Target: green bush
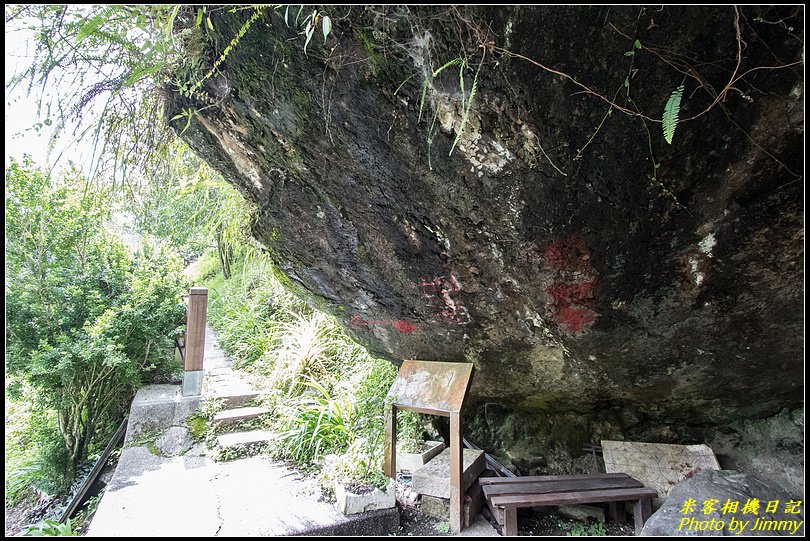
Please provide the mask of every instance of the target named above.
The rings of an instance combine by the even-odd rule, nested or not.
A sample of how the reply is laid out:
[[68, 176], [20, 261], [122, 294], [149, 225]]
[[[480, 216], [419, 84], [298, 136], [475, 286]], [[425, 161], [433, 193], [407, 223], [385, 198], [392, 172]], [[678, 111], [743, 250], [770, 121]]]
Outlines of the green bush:
[[69, 479], [78, 464], [115, 429], [136, 388], [160, 371], [172, 370], [171, 357], [173, 338], [183, 321], [184, 310], [180, 297], [185, 288], [179, 259], [147, 244], [133, 257], [122, 241], [106, 225], [113, 202], [111, 190], [90, 184], [74, 171], [56, 179], [38, 170], [28, 161], [22, 164], [12, 161], [6, 172], [6, 270], [7, 274], [6, 297], [7, 376], [28, 386], [29, 398], [56, 412], [56, 425], [63, 441]]
[[[5, 501], [8, 506], [12, 506], [29, 493], [32, 488], [47, 494], [61, 493], [68, 489], [72, 481], [69, 470], [67, 452], [57, 426], [56, 413], [38, 403], [30, 401], [21, 405], [19, 401], [13, 400], [8, 403], [6, 418], [5, 449], [6, 447]], [[27, 400], [28, 394], [24, 393], [22, 398]]]

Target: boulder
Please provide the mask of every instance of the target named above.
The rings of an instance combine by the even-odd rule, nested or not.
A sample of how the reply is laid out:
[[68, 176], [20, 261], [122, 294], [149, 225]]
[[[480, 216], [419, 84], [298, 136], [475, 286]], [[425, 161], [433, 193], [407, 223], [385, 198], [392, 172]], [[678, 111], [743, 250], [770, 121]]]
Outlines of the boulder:
[[[299, 28], [284, 21], [284, 10], [267, 9], [242, 33], [251, 10], [217, 10], [206, 28], [195, 27], [193, 17], [176, 19], [200, 34], [189, 54], [208, 68], [216, 59], [217, 67], [192, 96], [170, 87], [167, 117], [189, 145], [253, 204], [252, 235], [273, 260], [284, 282], [338, 318], [350, 334], [376, 354], [398, 363], [405, 359], [464, 361], [476, 364], [470, 399], [470, 425], [487, 421], [478, 444], [494, 451], [505, 443], [482, 409], [491, 404], [516, 413], [524, 440], [529, 468], [542, 468], [558, 445], [574, 450], [618, 430], [650, 431], [662, 442], [685, 442], [689, 428], [758, 418], [801, 405], [803, 398], [804, 111], [803, 6], [462, 6], [322, 7], [334, 24], [327, 39], [312, 39], [306, 52]], [[671, 140], [665, 139], [660, 122], [665, 106], [683, 83], [679, 122]], [[531, 412], [544, 416], [533, 425]]]
[[[649, 519], [642, 530], [641, 535], [648, 536], [716, 535], [804, 535], [804, 502], [790, 498], [785, 492], [751, 475], [728, 470], [715, 471], [702, 471], [675, 486], [666, 501]], [[736, 502], [736, 509], [731, 509]]]

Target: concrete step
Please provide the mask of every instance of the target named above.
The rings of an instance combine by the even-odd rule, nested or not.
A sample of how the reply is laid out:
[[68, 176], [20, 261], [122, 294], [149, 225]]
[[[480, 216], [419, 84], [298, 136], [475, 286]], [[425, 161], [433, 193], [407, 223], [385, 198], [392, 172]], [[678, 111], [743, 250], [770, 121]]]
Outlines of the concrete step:
[[213, 399], [222, 401], [224, 408], [228, 409], [239, 408], [243, 407], [247, 403], [260, 398], [260, 393], [254, 392], [241, 392], [240, 393], [214, 394], [209, 397]]
[[264, 415], [270, 413], [270, 409], [263, 407], [243, 407], [220, 411], [214, 418], [214, 423], [220, 426], [228, 426], [236, 424], [243, 421], [255, 419]]
[[274, 435], [273, 432], [265, 430], [257, 430], [253, 431], [228, 433], [217, 436], [217, 443], [222, 448], [233, 448], [243, 446], [248, 446], [267, 442], [272, 440]]

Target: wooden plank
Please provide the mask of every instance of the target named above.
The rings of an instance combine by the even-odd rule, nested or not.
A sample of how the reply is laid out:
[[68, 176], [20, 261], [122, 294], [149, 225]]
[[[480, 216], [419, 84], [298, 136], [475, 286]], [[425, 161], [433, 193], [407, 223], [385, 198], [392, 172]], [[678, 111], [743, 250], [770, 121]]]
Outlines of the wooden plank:
[[568, 475], [520, 476], [522, 477], [489, 477], [480, 479], [482, 485], [489, 484], [516, 483], [529, 482], [556, 481], [578, 479], [608, 479], [631, 478], [627, 473], [604, 473], [602, 474]]
[[489, 497], [498, 495], [517, 494], [543, 494], [561, 492], [580, 491], [619, 488], [639, 488], [644, 486], [640, 481], [629, 478], [603, 479], [578, 479], [558, 481], [493, 484], [482, 486], [485, 495]]
[[94, 465], [89, 474], [80, 487], [78, 491], [74, 496], [60, 518], [59, 522], [63, 523], [74, 514], [87, 492], [102, 470], [106, 463], [111, 453], [125, 433], [129, 418], [125, 418], [107, 445], [99, 458]]
[[402, 409], [407, 409], [407, 410], [430, 415], [434, 415], [438, 416], [449, 417], [449, 412], [441, 409], [437, 409], [424, 407], [417, 407], [406, 404], [398, 403], [400, 402], [395, 401], [394, 404]]
[[395, 452], [397, 441], [396, 433], [397, 423], [397, 407], [393, 405], [386, 409], [385, 414], [385, 432], [384, 455], [384, 462], [383, 467], [385, 475], [393, 479], [396, 479], [396, 452]]
[[206, 319], [207, 313], [208, 289], [195, 287], [190, 289], [188, 299], [185, 362], [184, 367], [185, 371], [196, 371], [203, 370]]
[[500, 507], [495, 507], [492, 503], [490, 498], [485, 498], [486, 504], [491, 513], [493, 518], [499, 525], [503, 525], [504, 521], [504, 509]]
[[399, 407], [413, 411], [428, 410], [435, 412], [459, 412], [463, 405], [471, 380], [473, 368], [472, 363], [464, 363], [406, 360], [401, 366], [396, 379], [388, 394]]
[[562, 493], [522, 495], [495, 496], [491, 498], [493, 505], [497, 507], [519, 507], [552, 506], [556, 505], [635, 500], [639, 499], [656, 497], [658, 492], [654, 489], [644, 488], [627, 488], [625, 489], [611, 489]]

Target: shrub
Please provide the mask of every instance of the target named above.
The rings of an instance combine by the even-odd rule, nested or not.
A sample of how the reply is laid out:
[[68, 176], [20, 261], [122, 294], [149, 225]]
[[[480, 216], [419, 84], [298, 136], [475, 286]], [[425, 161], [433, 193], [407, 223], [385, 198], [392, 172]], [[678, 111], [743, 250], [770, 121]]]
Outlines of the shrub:
[[135, 257], [105, 223], [113, 197], [107, 188], [90, 185], [75, 171], [56, 179], [34, 168], [29, 160], [21, 165], [12, 161], [6, 173], [7, 205], [6, 302], [7, 374], [29, 385], [31, 398], [56, 412], [56, 425], [64, 443], [69, 478], [92, 446], [116, 427], [135, 389], [157, 371], [170, 369], [172, 339], [183, 320], [183, 307], [179, 298], [185, 287], [179, 260], [146, 244]]

